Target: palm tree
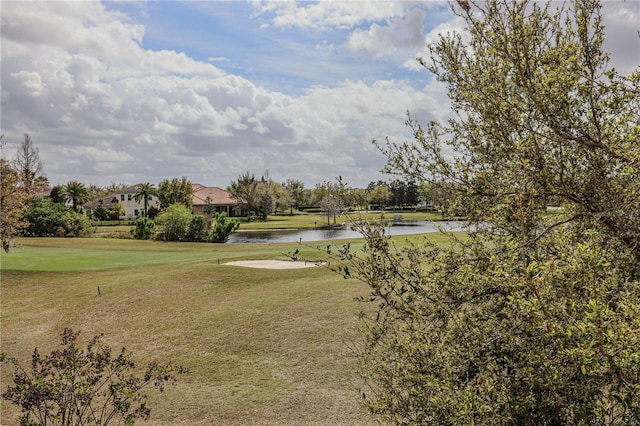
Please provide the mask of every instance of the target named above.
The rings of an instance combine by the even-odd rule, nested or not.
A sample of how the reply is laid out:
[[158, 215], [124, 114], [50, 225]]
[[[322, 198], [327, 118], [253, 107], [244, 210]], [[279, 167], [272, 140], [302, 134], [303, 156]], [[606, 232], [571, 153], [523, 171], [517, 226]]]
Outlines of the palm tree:
[[149, 183], [146, 183], [138, 185], [138, 192], [134, 194], [134, 199], [137, 203], [142, 199], [144, 202], [143, 217], [146, 217], [148, 209], [147, 210], [148, 202], [152, 196], [157, 195], [157, 190], [153, 184]]
[[62, 187], [62, 192], [65, 201], [72, 201], [73, 210], [77, 212], [77, 206], [84, 203], [88, 201], [90, 196], [88, 188], [82, 183], [74, 180], [69, 182]]

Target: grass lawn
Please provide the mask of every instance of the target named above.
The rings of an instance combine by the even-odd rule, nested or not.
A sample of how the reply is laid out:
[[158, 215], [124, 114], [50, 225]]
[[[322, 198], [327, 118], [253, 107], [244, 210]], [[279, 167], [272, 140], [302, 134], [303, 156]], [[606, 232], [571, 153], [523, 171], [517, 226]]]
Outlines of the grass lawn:
[[[366, 285], [354, 280], [347, 280], [323, 267], [289, 270], [255, 269], [224, 265], [227, 261], [245, 259], [287, 259], [282, 253], [299, 249], [305, 259], [324, 260], [325, 253], [293, 243], [269, 244], [224, 244], [172, 243], [101, 238], [30, 238], [20, 240], [21, 246], [1, 256], [1, 350], [27, 362], [35, 346], [44, 354], [56, 347], [64, 326], [80, 331], [83, 346], [94, 335], [104, 333], [104, 340], [116, 350], [125, 346], [142, 365], [153, 360], [180, 364], [191, 370], [187, 376], [181, 376], [178, 385], [152, 397], [150, 404], [153, 410], [151, 420], [140, 424], [203, 425], [368, 425], [376, 423], [360, 406], [353, 348], [360, 338], [356, 329], [358, 312], [372, 308], [353, 299], [368, 293]], [[0, 425], [16, 424], [17, 408], [3, 400], [1, 404]], [[2, 365], [2, 391], [11, 379], [12, 368]], [[353, 245], [363, 244], [361, 240], [352, 240]], [[428, 238], [442, 238], [434, 234]]]
[[[359, 337], [354, 328], [358, 311], [365, 307], [352, 300], [367, 291], [363, 284], [345, 280], [322, 267], [299, 270], [268, 270], [226, 266], [224, 261], [238, 259], [285, 259], [281, 253], [295, 250], [296, 244], [182, 244], [97, 238], [79, 239], [20, 239], [22, 246], [1, 257], [1, 350], [27, 362], [35, 346], [44, 354], [54, 349], [64, 326], [80, 330], [83, 344], [94, 335], [104, 333], [106, 342], [116, 349], [125, 346], [141, 364], [153, 360], [174, 362], [188, 367], [191, 373], [181, 377], [178, 385], [152, 397], [152, 419], [145, 424], [218, 425], [373, 424], [373, 419], [359, 407], [352, 347]], [[18, 408], [2, 400], [0, 424], [15, 424]], [[12, 369], [2, 365], [2, 389], [10, 380]], [[305, 254], [319, 256], [313, 249], [303, 248]]]

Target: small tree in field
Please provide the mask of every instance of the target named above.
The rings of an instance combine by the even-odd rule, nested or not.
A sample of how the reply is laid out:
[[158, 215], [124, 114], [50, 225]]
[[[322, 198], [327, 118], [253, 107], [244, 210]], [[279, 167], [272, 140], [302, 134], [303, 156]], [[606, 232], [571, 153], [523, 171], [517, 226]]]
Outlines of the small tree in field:
[[133, 425], [137, 419], [149, 419], [151, 410], [147, 405], [146, 389], [153, 388], [162, 393], [165, 385], [175, 383], [177, 374], [187, 373], [183, 367], [150, 363], [140, 375], [136, 375], [136, 366], [124, 348], [113, 357], [111, 348], [102, 343], [100, 336], [95, 337], [88, 343], [86, 352], [77, 347], [78, 333], [66, 328], [62, 335], [61, 349], [52, 351], [48, 356], [42, 356], [35, 348], [29, 368], [22, 367], [17, 359], [2, 355], [2, 360], [13, 365], [15, 369], [13, 382], [1, 396], [5, 399], [21, 407], [22, 413], [18, 420], [20, 425], [37, 426], [52, 425], [71, 426], [121, 424]]
[[134, 222], [134, 226], [130, 229], [132, 234], [135, 239], [142, 239], [144, 240], [153, 238], [155, 234], [155, 224], [153, 220], [145, 217], [139, 218]]
[[216, 212], [215, 223], [213, 230], [211, 232], [211, 241], [218, 243], [223, 243], [227, 241], [232, 233], [239, 228], [240, 224], [238, 220], [227, 217], [226, 213], [222, 212]]

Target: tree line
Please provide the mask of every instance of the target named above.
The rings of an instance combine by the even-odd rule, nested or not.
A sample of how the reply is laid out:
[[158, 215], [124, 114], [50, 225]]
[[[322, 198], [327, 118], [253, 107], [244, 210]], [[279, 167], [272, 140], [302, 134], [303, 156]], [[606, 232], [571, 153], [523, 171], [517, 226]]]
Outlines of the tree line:
[[[6, 251], [16, 236], [84, 236], [92, 232], [91, 219], [99, 221], [117, 220], [125, 214], [124, 207], [119, 203], [111, 203], [108, 208], [101, 203], [91, 210], [91, 217], [84, 216], [82, 205], [91, 200], [100, 200], [129, 186], [125, 184], [112, 183], [106, 186], [88, 185], [76, 180], [52, 187], [47, 200], [44, 193], [49, 184], [39, 152], [28, 133], [12, 161], [2, 160], [2, 244]], [[276, 182], [267, 171], [260, 177], [248, 171], [238, 176], [226, 189], [239, 201], [249, 220], [267, 220], [269, 216], [278, 212], [293, 214], [294, 210], [324, 214], [328, 225], [344, 212], [354, 210], [415, 208], [420, 202], [424, 207], [446, 205], [446, 197], [441, 197], [426, 181], [418, 184], [413, 179], [370, 182], [366, 188], [348, 188], [340, 178], [335, 181], [325, 181], [307, 189], [301, 180], [288, 179], [284, 182]], [[138, 184], [133, 199], [143, 205], [139, 219], [147, 219], [134, 224], [133, 236], [137, 238], [152, 238], [155, 234], [155, 218], [165, 225], [169, 219], [180, 222], [179, 206], [172, 210], [172, 215], [162, 215], [171, 205], [178, 204], [192, 210], [193, 184], [184, 176], [180, 178], [164, 179], [156, 186], [149, 182]], [[197, 232], [193, 229], [172, 233], [164, 233], [164, 238], [222, 241], [226, 240], [225, 234], [238, 229], [232, 220], [216, 213], [214, 208], [205, 207], [204, 217], [195, 219], [203, 229]], [[158, 197], [159, 207], [147, 204], [153, 197]], [[219, 222], [218, 231], [210, 228]], [[203, 232], [212, 234], [205, 237]]]

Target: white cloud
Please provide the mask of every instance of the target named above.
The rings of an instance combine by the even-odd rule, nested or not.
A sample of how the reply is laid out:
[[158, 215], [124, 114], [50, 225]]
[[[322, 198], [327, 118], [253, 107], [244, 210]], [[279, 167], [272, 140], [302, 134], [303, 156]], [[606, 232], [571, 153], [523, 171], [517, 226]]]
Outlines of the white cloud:
[[323, 30], [334, 28], [351, 28], [363, 22], [376, 22], [404, 16], [406, 10], [410, 9], [419, 4], [428, 7], [436, 6], [443, 3], [439, 1], [374, 1], [366, 0], [338, 1], [324, 0], [312, 3], [284, 0], [280, 1], [253, 1], [255, 16], [267, 16], [272, 17], [271, 22], [277, 28], [309, 28]]
[[350, 34], [346, 43], [349, 49], [354, 52], [365, 52], [369, 57], [376, 58], [392, 55], [397, 55], [401, 52], [404, 57], [407, 51], [414, 51], [422, 47], [425, 41], [424, 34], [424, 26], [425, 12], [421, 9], [416, 8], [410, 11], [403, 17], [391, 19], [387, 25], [372, 24], [368, 30], [363, 30], [357, 29]]
[[[451, 19], [428, 31], [430, 2], [338, 2], [296, 3], [288, 1], [255, 4], [256, 15], [279, 28], [350, 28], [339, 41], [325, 34], [308, 46], [315, 54], [304, 56], [305, 60], [320, 57], [325, 61], [302, 66], [294, 58], [274, 65], [292, 69], [299, 67], [318, 73], [341, 72], [338, 84], [311, 85], [294, 95], [266, 89], [243, 77], [225, 72], [212, 64], [223, 62], [233, 65], [234, 59], [206, 53], [201, 61], [185, 53], [167, 49], [144, 48], [145, 28], [98, 2], [42, 2], [36, 7], [27, 2], [4, 2], [2, 6], [2, 131], [13, 147], [19, 143], [25, 131], [30, 133], [45, 163], [45, 171], [54, 184], [76, 179], [93, 184], [152, 182], [183, 175], [204, 184], [224, 186], [246, 170], [259, 174], [268, 169], [275, 179], [298, 178], [310, 185], [342, 175], [350, 184], [361, 185], [381, 177], [376, 173], [386, 161], [370, 142], [388, 136], [400, 140], [411, 137], [404, 123], [406, 110], [421, 122], [446, 119], [449, 105], [443, 85], [430, 80], [424, 69], [424, 87], [399, 77], [350, 77], [351, 65], [330, 63], [347, 46], [367, 68], [388, 60], [390, 71], [404, 67], [418, 71], [414, 56], [425, 56], [424, 45], [437, 39], [438, 34], [463, 28], [460, 19]], [[639, 9], [628, 2], [608, 19], [611, 46], [623, 44], [633, 51], [634, 44], [626, 39]], [[621, 13], [627, 5], [634, 14]], [[274, 81], [285, 78], [274, 74]]]

